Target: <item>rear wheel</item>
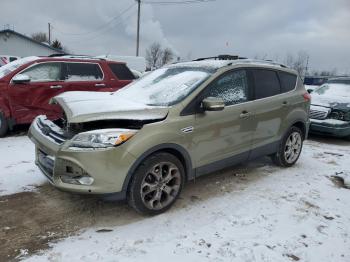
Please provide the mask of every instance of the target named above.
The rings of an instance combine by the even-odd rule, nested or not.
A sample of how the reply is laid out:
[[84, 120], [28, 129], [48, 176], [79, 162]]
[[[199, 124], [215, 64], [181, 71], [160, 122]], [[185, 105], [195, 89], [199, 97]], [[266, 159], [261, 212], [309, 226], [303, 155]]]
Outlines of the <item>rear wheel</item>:
[[170, 208], [176, 200], [182, 189], [185, 175], [182, 163], [172, 154], [162, 152], [154, 154], [147, 158], [137, 169], [131, 182], [128, 192], [128, 204], [140, 213], [150, 215], [160, 214]]
[[301, 130], [297, 127], [294, 126], [290, 128], [290, 129], [284, 137], [277, 153], [272, 156], [272, 159], [274, 163], [280, 166], [287, 167], [289, 167], [295, 164], [299, 158], [302, 150], [303, 142], [303, 134]]
[[6, 134], [8, 130], [8, 124], [7, 120], [2, 112], [0, 112], [0, 137], [4, 137]]

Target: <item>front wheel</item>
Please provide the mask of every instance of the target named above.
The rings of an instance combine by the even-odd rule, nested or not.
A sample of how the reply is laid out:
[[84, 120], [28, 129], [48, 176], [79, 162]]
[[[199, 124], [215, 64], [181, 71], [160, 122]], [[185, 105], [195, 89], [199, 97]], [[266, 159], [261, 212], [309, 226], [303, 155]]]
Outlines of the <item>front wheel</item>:
[[284, 137], [280, 145], [278, 152], [272, 156], [272, 160], [276, 165], [285, 167], [289, 167], [295, 164], [299, 158], [302, 150], [303, 144], [303, 135], [302, 131], [298, 128], [294, 126], [290, 128], [290, 129]]
[[162, 213], [172, 206], [181, 192], [183, 186], [185, 174], [184, 168], [181, 162], [172, 154], [161, 152], [152, 155], [144, 160], [136, 170], [128, 190], [128, 197], [127, 199], [130, 206], [140, 213], [148, 215], [154, 215]]
[[4, 137], [6, 134], [8, 130], [8, 124], [7, 120], [2, 112], [0, 112], [0, 137]]

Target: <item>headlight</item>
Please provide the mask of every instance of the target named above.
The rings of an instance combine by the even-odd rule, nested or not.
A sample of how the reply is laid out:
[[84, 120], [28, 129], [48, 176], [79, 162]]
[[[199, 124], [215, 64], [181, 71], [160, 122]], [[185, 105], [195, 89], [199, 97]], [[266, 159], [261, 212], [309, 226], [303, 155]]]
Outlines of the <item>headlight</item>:
[[339, 120], [346, 121], [350, 121], [350, 112], [345, 112], [337, 110], [333, 110], [330, 115], [329, 118]]
[[121, 129], [102, 129], [100, 130], [96, 130], [82, 133], [75, 135], [70, 142], [69, 147], [88, 148], [105, 148], [114, 147], [119, 145], [125, 142], [129, 139], [136, 134], [137, 130]]
[[350, 121], [350, 112], [348, 112], [344, 114], [344, 120], [346, 121]]

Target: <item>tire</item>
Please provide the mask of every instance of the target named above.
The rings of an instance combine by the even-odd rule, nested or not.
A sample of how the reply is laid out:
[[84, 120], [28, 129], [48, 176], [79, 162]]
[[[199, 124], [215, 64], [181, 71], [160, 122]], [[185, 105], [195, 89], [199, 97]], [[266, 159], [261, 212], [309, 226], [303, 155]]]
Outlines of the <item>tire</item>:
[[146, 158], [138, 167], [135, 172], [129, 187], [127, 197], [128, 204], [139, 213], [146, 215], [156, 215], [164, 212], [172, 206], [180, 194], [183, 187], [185, 175], [184, 167], [178, 158], [171, 154], [163, 152], [156, 153]]
[[282, 167], [288, 167], [292, 166], [296, 163], [300, 156], [302, 150], [303, 144], [304, 136], [301, 130], [297, 127], [293, 126], [289, 130], [284, 137], [279, 147], [278, 152], [273, 155], [272, 154], [272, 159], [275, 164]]
[[7, 133], [8, 129], [8, 124], [7, 120], [2, 112], [0, 112], [0, 137], [4, 137]]

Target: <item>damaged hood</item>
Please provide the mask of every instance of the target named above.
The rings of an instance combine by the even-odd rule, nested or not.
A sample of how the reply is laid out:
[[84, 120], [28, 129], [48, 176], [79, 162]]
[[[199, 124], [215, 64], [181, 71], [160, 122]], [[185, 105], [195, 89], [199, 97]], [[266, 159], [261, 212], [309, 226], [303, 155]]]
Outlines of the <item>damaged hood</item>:
[[103, 120], [160, 120], [166, 118], [169, 110], [168, 107], [151, 106], [136, 102], [131, 101], [124, 97], [116, 95], [115, 93], [103, 92], [67, 92], [53, 98], [51, 102], [59, 104], [65, 112], [68, 123], [79, 123]]
[[320, 95], [316, 94], [312, 94], [312, 99], [311, 101], [312, 105], [321, 106], [334, 109], [345, 111], [350, 111], [350, 99], [349, 97], [331, 96]]

